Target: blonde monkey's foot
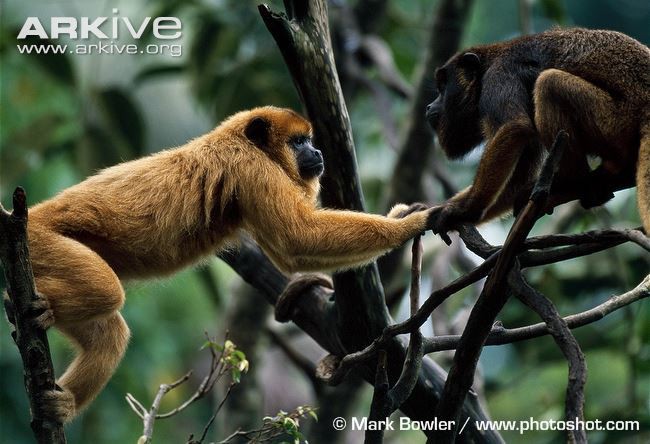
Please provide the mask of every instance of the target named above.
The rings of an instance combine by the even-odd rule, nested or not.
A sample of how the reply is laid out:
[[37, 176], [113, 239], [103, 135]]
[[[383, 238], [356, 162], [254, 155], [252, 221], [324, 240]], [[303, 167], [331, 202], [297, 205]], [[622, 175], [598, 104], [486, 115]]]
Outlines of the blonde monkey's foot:
[[[48, 300], [37, 292], [37, 299], [30, 302], [27, 310], [27, 314], [36, 325], [39, 328], [46, 330], [54, 324], [55, 320], [53, 311]], [[4, 298], [4, 305], [8, 320], [11, 324], [15, 326], [15, 319], [16, 311], [15, 306], [9, 295], [5, 293]]]
[[37, 293], [37, 299], [31, 303], [30, 309], [30, 313], [33, 317], [33, 321], [41, 328], [45, 330], [49, 328], [54, 325], [55, 321], [54, 313], [48, 300], [43, 296], [39, 293]]
[[36, 411], [34, 412], [34, 416], [40, 416], [61, 424], [69, 423], [74, 417], [76, 412], [74, 395], [68, 390], [57, 386], [56, 390], [46, 390], [37, 401]]

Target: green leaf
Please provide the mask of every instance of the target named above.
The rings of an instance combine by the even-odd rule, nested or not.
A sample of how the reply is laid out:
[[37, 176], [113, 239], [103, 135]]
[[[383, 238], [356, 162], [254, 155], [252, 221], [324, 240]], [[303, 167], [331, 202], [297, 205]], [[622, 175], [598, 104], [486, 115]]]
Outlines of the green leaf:
[[233, 367], [231, 370], [231, 376], [234, 383], [240, 383], [241, 377], [241, 373], [238, 368]]
[[289, 433], [292, 433], [296, 431], [298, 427], [296, 422], [292, 418], [286, 417], [283, 421], [282, 425], [283, 425], [285, 431]]
[[210, 340], [206, 340], [202, 345], [200, 348], [200, 350], [202, 350], [209, 347], [217, 351], [221, 351], [223, 350], [223, 346], [214, 342]]

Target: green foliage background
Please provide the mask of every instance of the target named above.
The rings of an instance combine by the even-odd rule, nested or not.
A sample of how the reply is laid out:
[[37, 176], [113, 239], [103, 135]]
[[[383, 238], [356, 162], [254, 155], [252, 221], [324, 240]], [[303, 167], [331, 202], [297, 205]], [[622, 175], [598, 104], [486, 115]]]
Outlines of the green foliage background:
[[[79, 181], [99, 168], [175, 145], [206, 132], [225, 116], [242, 109], [265, 104], [301, 108], [290, 77], [276, 46], [257, 15], [256, 2], [229, 0], [156, 1], [136, 2], [4, 0], [2, 4], [0, 39], [0, 198], [7, 207], [15, 185], [26, 188], [30, 202], [38, 202]], [[135, 441], [141, 432], [141, 422], [128, 408], [123, 396], [128, 392], [149, 403], [158, 384], [172, 381], [205, 359], [199, 351], [205, 330], [217, 334], [236, 275], [216, 259], [201, 268], [190, 269], [166, 280], [128, 285], [124, 313], [133, 335], [127, 355], [109, 385], [83, 416], [67, 428], [69, 442], [117, 443]], [[592, 442], [641, 442], [650, 438], [650, 309], [646, 300], [575, 332], [587, 356], [589, 371], [586, 416], [592, 419], [639, 419], [646, 435], [592, 434]], [[147, 16], [179, 16], [183, 23], [183, 56], [39, 56], [18, 54], [15, 37], [26, 17], [35, 15], [48, 22], [50, 16], [108, 16], [115, 7], [135, 22]], [[566, 364], [550, 338], [486, 349], [481, 360], [488, 408], [494, 419], [561, 418], [566, 377]], [[630, 244], [589, 257], [535, 270], [528, 277], [566, 313], [580, 311], [634, 286], [650, 269], [648, 256]], [[539, 0], [532, 7], [532, 25], [536, 32], [558, 24], [615, 29], [625, 32], [646, 44], [650, 41], [650, 7], [645, 0], [612, 1]], [[348, 103], [369, 210], [383, 212], [380, 197], [388, 181], [395, 156], [382, 137], [381, 123], [365, 90]], [[393, 50], [397, 66], [406, 79], [413, 79], [422, 55], [435, 2], [424, 0], [393, 0], [379, 32]], [[0, 322], [0, 437], [3, 443], [23, 443], [32, 440], [20, 361], [6, 322]], [[465, 31], [463, 45], [503, 40], [519, 34], [517, 0], [477, 0]], [[632, 191], [622, 192], [607, 206], [561, 223], [555, 218], [546, 216], [535, 230], [540, 233], [577, 231], [597, 227], [640, 225]], [[184, 442], [190, 433], [199, 433], [213, 411], [213, 401], [205, 400], [178, 417], [156, 423], [157, 442]], [[514, 300], [500, 317], [508, 327], [536, 323], [537, 319]], [[57, 372], [63, 369], [70, 355], [65, 341], [54, 331], [49, 333]], [[458, 185], [466, 185], [471, 179], [477, 157], [470, 157], [467, 162], [447, 165]], [[491, 241], [502, 240], [509, 221], [492, 223], [482, 230]], [[392, 112], [403, 132], [409, 104], [395, 96]], [[168, 394], [164, 405], [172, 406], [189, 394], [192, 384]], [[560, 435], [530, 433], [525, 442], [559, 442]], [[388, 435], [387, 442], [422, 442], [421, 434]], [[472, 302], [468, 295], [455, 299], [448, 310], [451, 314]], [[367, 414], [368, 402], [358, 402], [357, 417]], [[509, 442], [524, 442], [520, 436], [504, 434]], [[219, 433], [220, 437], [232, 431], [234, 424]], [[270, 3], [280, 10], [280, 1]]]

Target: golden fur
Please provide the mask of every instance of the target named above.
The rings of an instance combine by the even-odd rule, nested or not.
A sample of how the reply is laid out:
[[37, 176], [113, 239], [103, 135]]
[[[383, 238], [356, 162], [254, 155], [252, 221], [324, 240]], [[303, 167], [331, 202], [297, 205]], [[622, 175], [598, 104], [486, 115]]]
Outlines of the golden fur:
[[[29, 243], [37, 290], [50, 304], [56, 326], [76, 344], [79, 354], [58, 382], [64, 391], [50, 392], [43, 401], [52, 415], [61, 420], [69, 420], [95, 397], [108, 380], [121, 359], [128, 341], [129, 331], [119, 312], [126, 298], [120, 280], [170, 274], [216, 252], [234, 241], [239, 230], [244, 229], [254, 238], [277, 266], [289, 272], [334, 269], [363, 264], [396, 247], [425, 229], [427, 212], [414, 212], [403, 217], [405, 206], [397, 206], [388, 217], [316, 208], [319, 178], [302, 179], [296, 157], [287, 143], [291, 137], [311, 135], [311, 124], [292, 111], [268, 106], [239, 113], [229, 118], [211, 132], [182, 146], [108, 168], [30, 209], [28, 226]], [[246, 128], [254, 117], [270, 123], [266, 146], [258, 147], [245, 136]]]

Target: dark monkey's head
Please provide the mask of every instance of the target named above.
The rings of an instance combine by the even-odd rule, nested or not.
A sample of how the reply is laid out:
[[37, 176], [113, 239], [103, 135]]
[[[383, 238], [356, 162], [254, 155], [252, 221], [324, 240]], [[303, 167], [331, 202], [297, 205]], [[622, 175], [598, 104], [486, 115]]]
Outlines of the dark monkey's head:
[[311, 185], [315, 182], [317, 183], [324, 170], [324, 161], [321, 151], [313, 146], [311, 137], [312, 131], [310, 123], [292, 110], [272, 107], [263, 107], [247, 112], [248, 121], [245, 125], [244, 134], [255, 146], [265, 152], [269, 158], [281, 166], [287, 175], [297, 182], [304, 182]]
[[464, 52], [454, 56], [443, 66], [435, 71], [435, 78], [438, 95], [434, 101], [426, 107], [426, 118], [437, 135], [440, 144], [446, 155], [452, 159], [462, 157], [470, 151], [481, 142], [482, 138], [479, 115], [479, 102], [481, 90], [481, 61], [478, 55], [472, 52]]

